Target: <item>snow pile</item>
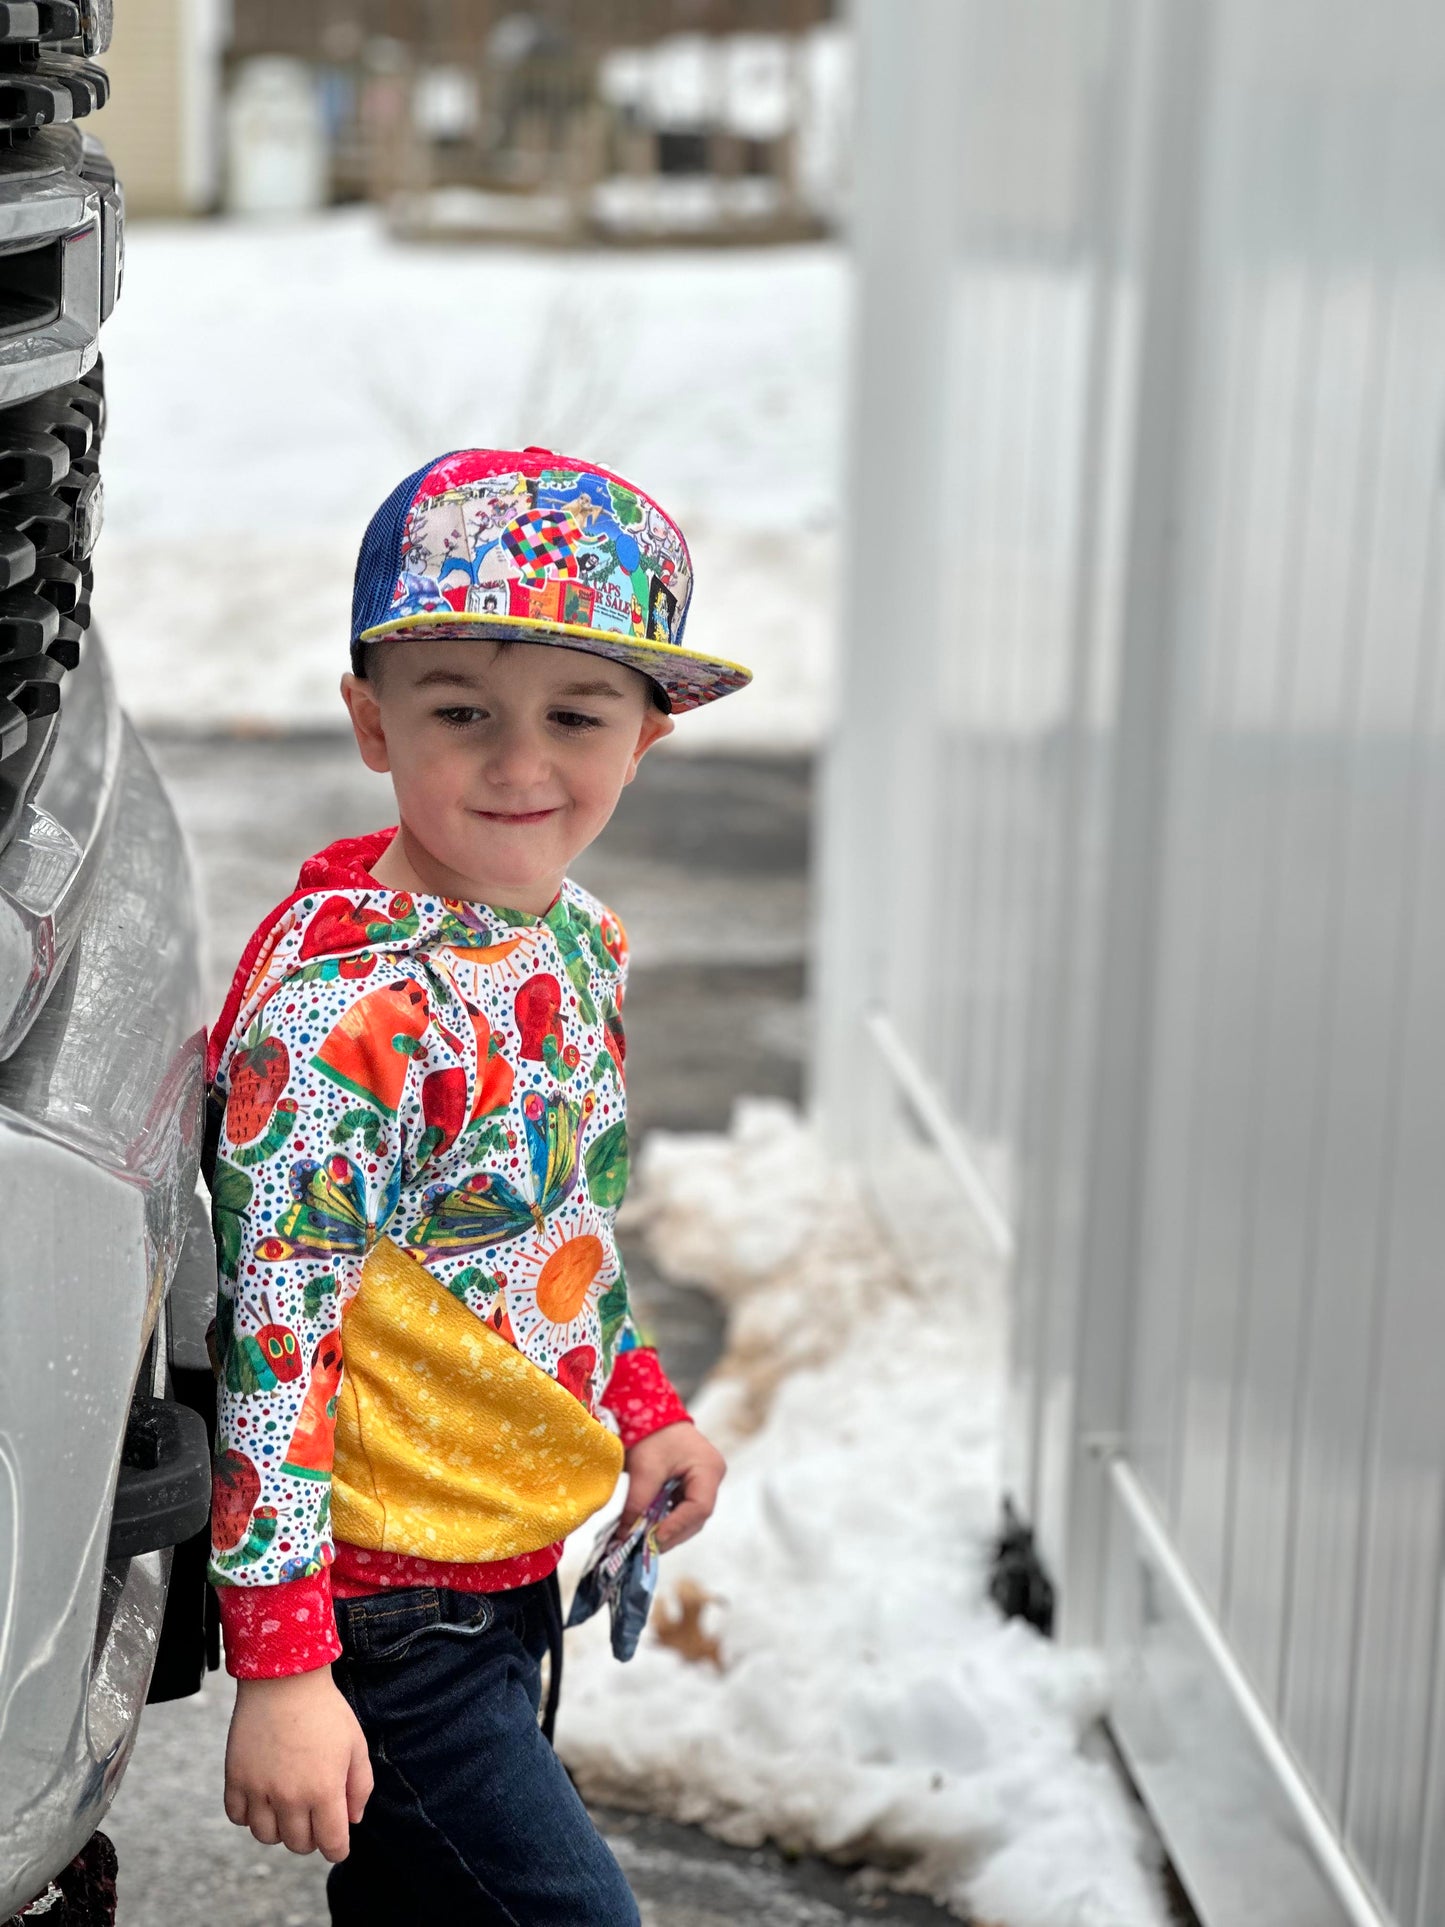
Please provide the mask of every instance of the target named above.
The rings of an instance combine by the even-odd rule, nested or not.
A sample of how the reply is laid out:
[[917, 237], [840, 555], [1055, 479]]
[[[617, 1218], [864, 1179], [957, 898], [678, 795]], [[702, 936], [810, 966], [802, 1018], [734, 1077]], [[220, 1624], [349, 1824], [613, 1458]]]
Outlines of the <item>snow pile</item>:
[[836, 488], [840, 469], [846, 279], [843, 252], [831, 246], [725, 251], [534, 252], [519, 248], [409, 245], [389, 239], [371, 212], [346, 211], [292, 221], [137, 225], [127, 230], [126, 291], [104, 333], [110, 418], [106, 447], [107, 523], [97, 557], [95, 604], [125, 704], [144, 727], [345, 728], [337, 684], [346, 661], [351, 575], [360, 534], [376, 505], [404, 474], [453, 446], [543, 444], [629, 474], [678, 516], [693, 546], [697, 584], [688, 635], [700, 648], [754, 668], [753, 687], [690, 717], [672, 740], [681, 748], [801, 748], [826, 727], [837, 594]]
[[[984, 1595], [989, 1538], [996, 1521], [1004, 1316], [1002, 1282], [981, 1264], [901, 1275], [849, 1176], [828, 1164], [789, 1106], [753, 1100], [739, 1106], [730, 1137], [653, 1135], [643, 1149], [632, 1206], [664, 1271], [714, 1290], [730, 1304], [729, 1350], [693, 1408], [731, 1462], [719, 1509], [705, 1533], [666, 1558], [653, 1627], [628, 1668], [613, 1662], [599, 1621], [572, 1635], [558, 1744], [587, 1795], [703, 1825], [724, 1839], [873, 1862], [895, 1884], [1002, 1927], [1159, 1927], [1165, 1918], [1143, 1833], [1111, 1768], [1079, 1750], [1103, 1706], [1103, 1664], [1093, 1655], [1061, 1651], [1019, 1622], [1003, 1623]], [[571, 1576], [595, 1535], [590, 1527], [568, 1550]]]

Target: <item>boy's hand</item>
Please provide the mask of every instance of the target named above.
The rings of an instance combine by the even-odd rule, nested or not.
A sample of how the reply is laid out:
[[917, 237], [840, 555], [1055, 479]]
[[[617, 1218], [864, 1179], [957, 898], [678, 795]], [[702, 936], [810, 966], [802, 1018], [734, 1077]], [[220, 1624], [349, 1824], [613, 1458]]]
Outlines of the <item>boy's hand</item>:
[[727, 1466], [721, 1454], [691, 1422], [678, 1422], [658, 1430], [631, 1447], [624, 1456], [629, 1488], [620, 1524], [627, 1529], [644, 1511], [670, 1477], [679, 1476], [683, 1481], [683, 1496], [656, 1529], [659, 1550], [669, 1550], [698, 1533], [712, 1513]]
[[349, 1705], [332, 1680], [329, 1666], [289, 1677], [239, 1681], [225, 1755], [225, 1809], [232, 1823], [247, 1826], [261, 1844], [283, 1844], [295, 1854], [319, 1850], [327, 1861], [342, 1861], [349, 1852], [349, 1825], [359, 1822], [374, 1783], [364, 1735]]

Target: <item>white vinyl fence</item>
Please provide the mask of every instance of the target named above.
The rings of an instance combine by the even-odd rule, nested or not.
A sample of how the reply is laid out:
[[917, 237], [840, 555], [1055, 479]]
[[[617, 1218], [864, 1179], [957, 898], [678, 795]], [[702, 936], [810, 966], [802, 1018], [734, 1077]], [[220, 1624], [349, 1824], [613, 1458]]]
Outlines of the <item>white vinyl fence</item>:
[[1445, 361], [1445, 7], [1419, 0], [859, 0], [858, 303], [842, 714], [825, 775], [818, 1115], [878, 1176], [879, 1207], [908, 1230], [901, 1160], [931, 1157], [1010, 1276], [1015, 1325], [1009, 1488], [1059, 1589], [1060, 1637], [1105, 1643], [1117, 1663], [1114, 1734], [1208, 1927], [1445, 1924]]

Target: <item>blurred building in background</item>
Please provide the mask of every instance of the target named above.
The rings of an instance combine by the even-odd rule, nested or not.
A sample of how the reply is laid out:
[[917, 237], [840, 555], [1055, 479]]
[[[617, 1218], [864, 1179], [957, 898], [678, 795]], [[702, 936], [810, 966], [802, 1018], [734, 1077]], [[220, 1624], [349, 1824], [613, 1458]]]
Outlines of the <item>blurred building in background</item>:
[[117, 83], [104, 127], [136, 215], [301, 213], [348, 200], [379, 203], [396, 233], [416, 236], [511, 237], [556, 243], [798, 240], [833, 230], [847, 194], [850, 98], [849, 40], [834, 0], [629, 0], [604, 7], [550, 0], [522, 10], [502, 0], [324, 0], [302, 7], [275, 0], [129, 0], [119, 9], [110, 65]]
[[220, 189], [220, 126], [222, 61], [227, 23], [225, 0], [126, 0], [115, 9], [113, 35], [105, 63], [112, 82], [111, 98], [95, 124], [124, 181], [128, 213], [133, 217], [195, 214], [214, 208]]
[[842, 39], [831, 0], [636, 0], [605, 7], [553, 0], [522, 10], [504, 0], [436, 0], [422, 7], [393, 0], [333, 0], [303, 9], [275, 0], [235, 0], [226, 69], [230, 105], [230, 200], [243, 210], [264, 200], [254, 156], [273, 122], [272, 147], [305, 149], [305, 95], [325, 156], [323, 180], [308, 157], [296, 169], [317, 199], [379, 201], [404, 232], [515, 235], [559, 241], [687, 238], [793, 239], [822, 231], [837, 212], [844, 147]]

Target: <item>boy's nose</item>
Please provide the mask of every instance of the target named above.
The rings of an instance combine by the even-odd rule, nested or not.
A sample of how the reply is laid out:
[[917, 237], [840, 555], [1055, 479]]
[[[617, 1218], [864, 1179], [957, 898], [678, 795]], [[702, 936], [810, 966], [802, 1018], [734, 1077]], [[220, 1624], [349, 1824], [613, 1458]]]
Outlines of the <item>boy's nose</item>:
[[491, 744], [486, 769], [489, 780], [500, 787], [517, 790], [534, 787], [546, 777], [548, 770], [545, 743], [533, 732], [523, 729], [513, 729], [498, 735]]

